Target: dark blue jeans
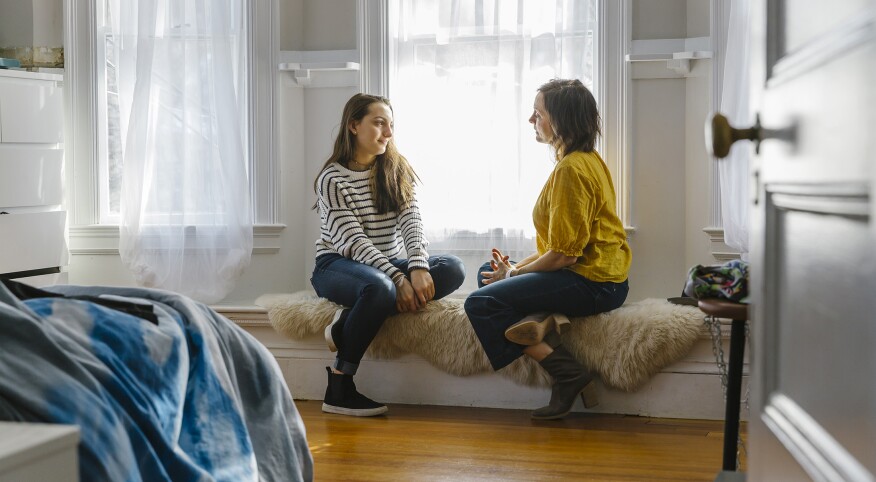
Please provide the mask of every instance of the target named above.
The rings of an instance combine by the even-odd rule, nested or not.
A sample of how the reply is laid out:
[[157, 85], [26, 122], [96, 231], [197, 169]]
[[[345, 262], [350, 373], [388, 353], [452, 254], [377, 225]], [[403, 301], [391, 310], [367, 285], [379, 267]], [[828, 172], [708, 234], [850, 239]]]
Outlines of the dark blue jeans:
[[[391, 279], [381, 271], [368, 265], [346, 258], [338, 254], [326, 254], [318, 257], [311, 280], [312, 285], [319, 296], [351, 309], [346, 319], [334, 368], [346, 374], [354, 375], [365, 352], [387, 317], [396, 314], [396, 288]], [[465, 272], [463, 262], [453, 255], [441, 255], [428, 258], [429, 270], [435, 286], [435, 300], [445, 297], [457, 289], [464, 282]], [[390, 261], [410, 278], [407, 259], [397, 259]]]
[[499, 370], [521, 356], [524, 346], [509, 342], [504, 335], [505, 330], [528, 315], [540, 312], [562, 313], [571, 317], [587, 316], [612, 310], [621, 306], [625, 300], [628, 292], [628, 283], [594, 282], [572, 271], [564, 269], [558, 271], [523, 274], [484, 286], [482, 272], [492, 272], [489, 263], [485, 263], [478, 272], [478, 289], [469, 296], [465, 303], [465, 311], [494, 369]]

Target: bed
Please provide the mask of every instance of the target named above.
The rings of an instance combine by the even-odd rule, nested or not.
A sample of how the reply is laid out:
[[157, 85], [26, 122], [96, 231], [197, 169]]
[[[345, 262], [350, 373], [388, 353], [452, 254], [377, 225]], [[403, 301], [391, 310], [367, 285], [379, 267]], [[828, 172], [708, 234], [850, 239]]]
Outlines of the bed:
[[306, 442], [304, 426], [274, 358], [256, 339], [208, 307], [183, 296], [159, 290], [116, 287], [52, 286], [40, 290], [5, 279], [0, 285], [0, 420], [78, 425], [82, 434], [78, 450], [80, 480], [202, 480], [235, 481], [260, 480], [292, 481], [312, 479], [312, 458]]

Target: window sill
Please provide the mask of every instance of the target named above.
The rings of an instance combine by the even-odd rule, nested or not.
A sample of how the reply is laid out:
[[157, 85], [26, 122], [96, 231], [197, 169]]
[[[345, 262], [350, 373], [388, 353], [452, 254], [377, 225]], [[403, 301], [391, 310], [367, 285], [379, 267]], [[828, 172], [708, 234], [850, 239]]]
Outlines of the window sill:
[[712, 255], [717, 261], [724, 262], [736, 259], [740, 259], [740, 253], [735, 250], [724, 243], [724, 231], [722, 227], [707, 227], [702, 230], [709, 236], [710, 242], [710, 251]]
[[[71, 256], [82, 255], [104, 255], [115, 256], [119, 255], [119, 227], [115, 225], [84, 225], [70, 227], [69, 231], [70, 245], [69, 251]], [[253, 249], [252, 254], [277, 254], [280, 250], [280, 240], [282, 232], [287, 226], [283, 224], [275, 224], [271, 225], [253, 225]]]

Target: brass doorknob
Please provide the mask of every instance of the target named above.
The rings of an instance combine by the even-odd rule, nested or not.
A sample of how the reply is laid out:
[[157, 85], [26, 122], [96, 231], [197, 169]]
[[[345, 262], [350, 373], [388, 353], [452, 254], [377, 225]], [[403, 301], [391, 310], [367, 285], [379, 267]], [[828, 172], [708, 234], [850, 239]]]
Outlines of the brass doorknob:
[[756, 117], [755, 126], [745, 129], [738, 129], [731, 126], [725, 116], [717, 112], [712, 118], [711, 121], [707, 121], [705, 128], [706, 146], [710, 154], [717, 158], [723, 158], [727, 156], [733, 143], [739, 140], [749, 140], [754, 142], [756, 152], [759, 152], [759, 144], [763, 140], [764, 134], [760, 124], [759, 115]]

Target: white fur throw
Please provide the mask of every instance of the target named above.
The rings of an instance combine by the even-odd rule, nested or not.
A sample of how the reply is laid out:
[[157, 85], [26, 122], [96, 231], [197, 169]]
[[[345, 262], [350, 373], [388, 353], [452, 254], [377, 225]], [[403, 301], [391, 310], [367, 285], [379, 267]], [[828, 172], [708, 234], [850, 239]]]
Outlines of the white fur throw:
[[[605, 385], [625, 391], [634, 391], [664, 367], [684, 357], [690, 350], [703, 329], [703, 314], [696, 307], [676, 305], [661, 299], [647, 299], [642, 301], [628, 303], [613, 311], [588, 317], [572, 318], [572, 328], [563, 335], [563, 345], [587, 367], [600, 375]], [[491, 367], [463, 309], [464, 299], [445, 299], [428, 303], [423, 312], [398, 314], [387, 319], [367, 352], [374, 358], [392, 359], [407, 353], [415, 353], [443, 371], [460, 376], [492, 371]], [[309, 290], [292, 294], [272, 294], [260, 296], [255, 303], [267, 309], [272, 326], [280, 333], [294, 339], [302, 339], [323, 333], [338, 306]], [[550, 378], [537, 362], [525, 355], [498, 372], [518, 383], [535, 386], [550, 386]]]

